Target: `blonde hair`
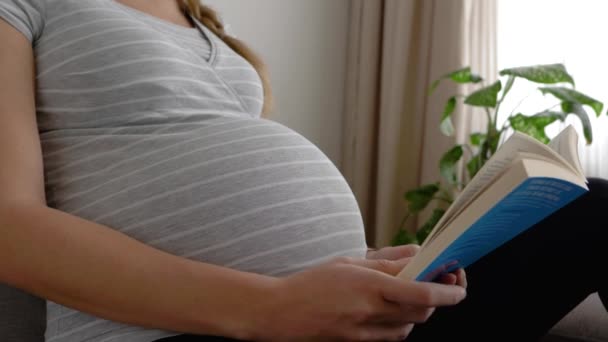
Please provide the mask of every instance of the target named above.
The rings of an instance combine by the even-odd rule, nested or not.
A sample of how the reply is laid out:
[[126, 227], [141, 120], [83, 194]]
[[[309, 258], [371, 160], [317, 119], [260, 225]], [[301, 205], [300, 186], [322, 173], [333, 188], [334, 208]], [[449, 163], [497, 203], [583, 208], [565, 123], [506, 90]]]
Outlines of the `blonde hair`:
[[183, 0], [186, 11], [212, 31], [216, 35], [221, 39], [232, 49], [249, 62], [256, 70], [262, 81], [264, 94], [264, 103], [262, 112], [262, 116], [267, 117], [272, 109], [273, 105], [273, 100], [268, 72], [264, 63], [257, 55], [254, 51], [241, 41], [227, 34], [223, 24], [216, 11], [200, 2], [200, 0]]

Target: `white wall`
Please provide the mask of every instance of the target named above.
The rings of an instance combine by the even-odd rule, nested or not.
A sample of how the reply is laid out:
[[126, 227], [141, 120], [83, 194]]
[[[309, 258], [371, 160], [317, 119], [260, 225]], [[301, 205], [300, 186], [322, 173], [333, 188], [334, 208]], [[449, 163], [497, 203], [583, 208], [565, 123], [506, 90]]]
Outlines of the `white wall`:
[[262, 56], [269, 68], [276, 101], [276, 106], [273, 119], [297, 131], [313, 142], [340, 167], [342, 117], [343, 109], [348, 22], [349, 0], [202, 0], [207, 4], [218, 10], [231, 31], [240, 39], [244, 40]]

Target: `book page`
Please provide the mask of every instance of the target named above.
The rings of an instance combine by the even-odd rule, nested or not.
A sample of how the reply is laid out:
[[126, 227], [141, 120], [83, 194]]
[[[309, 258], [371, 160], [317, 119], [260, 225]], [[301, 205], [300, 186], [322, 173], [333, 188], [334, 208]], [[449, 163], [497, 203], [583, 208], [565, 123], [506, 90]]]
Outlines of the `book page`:
[[519, 152], [525, 152], [538, 155], [548, 159], [554, 160], [559, 164], [577, 174], [577, 170], [555, 151], [548, 146], [529, 136], [519, 132], [515, 132], [497, 151], [484, 165], [472, 180], [467, 185], [448, 209], [424, 242], [422, 247], [428, 244], [450, 219], [464, 210], [472, 200], [473, 200], [502, 173], [510, 166], [513, 160], [517, 157]]
[[578, 150], [578, 135], [576, 131], [572, 125], [569, 125], [556, 136], [548, 145], [551, 148], [559, 154], [575, 168], [578, 174], [582, 177], [584, 177], [584, 171], [579, 159]]

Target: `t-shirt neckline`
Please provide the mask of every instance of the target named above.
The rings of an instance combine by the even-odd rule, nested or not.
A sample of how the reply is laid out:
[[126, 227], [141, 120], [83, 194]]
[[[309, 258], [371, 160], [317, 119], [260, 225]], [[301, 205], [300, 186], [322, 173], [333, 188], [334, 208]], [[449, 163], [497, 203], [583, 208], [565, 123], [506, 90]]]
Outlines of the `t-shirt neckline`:
[[[119, 8], [127, 12], [129, 12], [140, 17], [159, 23], [159, 24], [177, 31], [188, 34], [199, 34], [199, 29], [195, 23], [195, 27], [188, 27], [171, 22], [148, 13], [124, 4], [116, 0], [109, 0], [110, 3]], [[191, 16], [188, 17], [192, 18]]]
[[110, 3], [123, 11], [159, 24], [179, 34], [184, 34], [200, 38], [201, 33], [210, 45], [210, 53], [208, 61], [209, 65], [213, 66], [215, 62], [217, 53], [217, 46], [212, 34], [202, 23], [190, 14], [187, 14], [194, 25], [194, 27], [185, 27], [185, 26], [170, 22], [145, 12], [121, 3], [121, 2], [114, 0], [109, 0]]

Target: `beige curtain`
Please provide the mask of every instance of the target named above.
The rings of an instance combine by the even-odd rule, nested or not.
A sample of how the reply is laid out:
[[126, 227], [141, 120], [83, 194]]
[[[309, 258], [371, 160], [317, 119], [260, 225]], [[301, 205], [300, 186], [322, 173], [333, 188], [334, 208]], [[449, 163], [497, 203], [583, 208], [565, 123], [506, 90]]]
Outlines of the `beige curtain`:
[[433, 80], [450, 71], [465, 65], [470, 65], [482, 74], [493, 75], [495, 66], [494, 40], [495, 32], [495, 1], [455, 0], [352, 0], [347, 84], [344, 121], [342, 171], [352, 188], [364, 217], [368, 245], [380, 247], [390, 244], [405, 211], [404, 192], [418, 185], [439, 179], [437, 164], [442, 153], [456, 141], [464, 139], [470, 132], [484, 126], [484, 116], [462, 111], [456, 113], [457, 136], [448, 138], [441, 135], [438, 126], [443, 106], [449, 96], [462, 90], [448, 83], [442, 85], [431, 97], [427, 97], [427, 90]]

